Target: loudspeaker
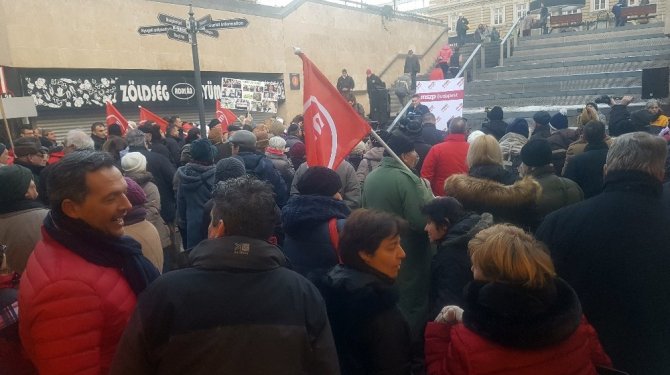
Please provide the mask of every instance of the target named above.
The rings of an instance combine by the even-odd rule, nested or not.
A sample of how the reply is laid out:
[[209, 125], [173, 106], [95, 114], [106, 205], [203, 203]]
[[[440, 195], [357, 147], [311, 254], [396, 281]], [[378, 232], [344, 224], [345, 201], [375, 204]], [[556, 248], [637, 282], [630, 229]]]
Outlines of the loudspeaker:
[[670, 92], [669, 84], [670, 80], [670, 67], [664, 67], [662, 68], [657, 68], [643, 69], [642, 76], [642, 92], [641, 99], [655, 99], [668, 97]]

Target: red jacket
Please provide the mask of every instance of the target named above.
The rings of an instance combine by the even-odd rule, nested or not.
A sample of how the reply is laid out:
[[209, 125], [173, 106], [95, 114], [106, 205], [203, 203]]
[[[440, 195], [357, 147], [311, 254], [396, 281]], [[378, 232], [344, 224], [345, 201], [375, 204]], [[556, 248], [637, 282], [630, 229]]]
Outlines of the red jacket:
[[557, 345], [537, 350], [523, 350], [502, 346], [485, 339], [468, 329], [462, 324], [446, 324], [429, 322], [425, 334], [425, 352], [428, 375], [446, 375], [450, 374], [467, 375], [485, 374], [508, 375], [596, 375], [595, 365], [611, 367], [611, 361], [602, 348], [594, 328], [582, 318], [582, 323], [570, 337]]
[[107, 374], [119, 340], [136, 304], [136, 297], [119, 270], [95, 265], [86, 261], [51, 238], [43, 228], [42, 238], [31, 255], [20, 283], [19, 300], [20, 319], [19, 328], [21, 339], [27, 354], [42, 375], [62, 375]]
[[447, 178], [453, 174], [468, 173], [468, 168], [466, 158], [469, 147], [469, 145], [464, 134], [450, 134], [445, 137], [444, 142], [437, 144], [431, 148], [424, 161], [421, 171], [421, 177], [425, 178], [430, 182], [433, 193], [437, 196], [444, 196], [444, 183]]

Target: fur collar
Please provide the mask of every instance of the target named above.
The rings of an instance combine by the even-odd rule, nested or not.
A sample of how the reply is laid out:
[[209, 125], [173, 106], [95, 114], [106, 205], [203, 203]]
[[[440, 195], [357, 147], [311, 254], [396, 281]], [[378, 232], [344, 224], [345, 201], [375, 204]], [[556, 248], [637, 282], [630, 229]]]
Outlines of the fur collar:
[[553, 284], [538, 290], [529, 289], [518, 285], [492, 282], [473, 281], [465, 287], [465, 310], [463, 316], [463, 324], [470, 330], [485, 338], [504, 346], [519, 348], [539, 348], [557, 344], [566, 339], [576, 330], [580, 323], [582, 312], [580, 303], [574, 290], [563, 280], [555, 278]]
[[477, 211], [476, 207], [513, 208], [521, 206], [530, 206], [536, 203], [541, 195], [541, 187], [539, 183], [531, 177], [525, 177], [511, 185], [504, 185], [494, 181], [459, 174], [450, 176], [445, 183], [445, 190], [446, 194], [459, 200], [466, 209], [472, 209]]

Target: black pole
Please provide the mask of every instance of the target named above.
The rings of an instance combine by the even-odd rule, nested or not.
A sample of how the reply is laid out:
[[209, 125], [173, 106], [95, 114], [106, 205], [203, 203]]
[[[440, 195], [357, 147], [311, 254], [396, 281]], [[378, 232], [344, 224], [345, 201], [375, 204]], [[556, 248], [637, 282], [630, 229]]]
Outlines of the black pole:
[[197, 25], [192, 8], [192, 5], [189, 5], [189, 33], [191, 37], [192, 52], [195, 78], [195, 94], [199, 112], [201, 135], [204, 139], [206, 136], [207, 125], [205, 121], [204, 106], [204, 102], [202, 92], [201, 74], [200, 70], [197, 40]]

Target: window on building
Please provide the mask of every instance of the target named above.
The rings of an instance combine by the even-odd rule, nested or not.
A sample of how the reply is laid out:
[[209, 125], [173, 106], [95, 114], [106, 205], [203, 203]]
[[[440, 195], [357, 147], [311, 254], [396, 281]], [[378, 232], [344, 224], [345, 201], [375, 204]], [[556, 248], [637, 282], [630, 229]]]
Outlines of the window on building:
[[501, 25], [505, 22], [504, 19], [504, 7], [498, 7], [496, 8], [492, 8], [492, 22], [491, 20], [492, 25]]
[[453, 15], [449, 15], [449, 26], [451, 31], [455, 32], [458, 19], [459, 18], [457, 14], [451, 14]]
[[607, 0], [592, 0], [594, 1], [593, 6], [593, 10], [596, 11], [607, 10], [609, 9], [608, 2]]
[[515, 9], [515, 18], [514, 20], [515, 22], [525, 16], [528, 10], [528, 4], [516, 4]]

